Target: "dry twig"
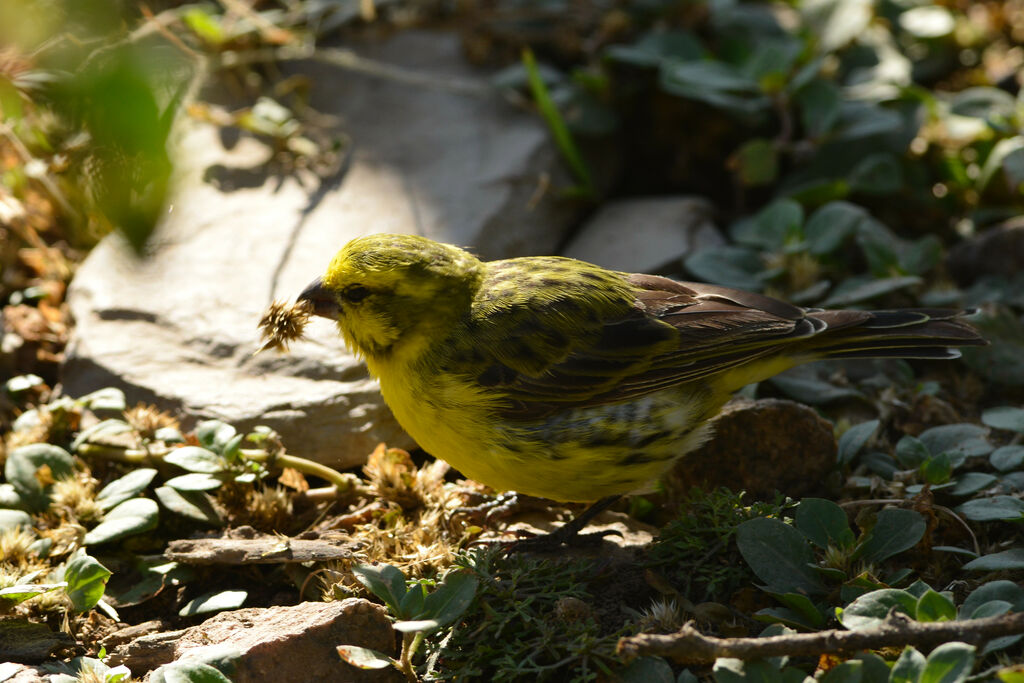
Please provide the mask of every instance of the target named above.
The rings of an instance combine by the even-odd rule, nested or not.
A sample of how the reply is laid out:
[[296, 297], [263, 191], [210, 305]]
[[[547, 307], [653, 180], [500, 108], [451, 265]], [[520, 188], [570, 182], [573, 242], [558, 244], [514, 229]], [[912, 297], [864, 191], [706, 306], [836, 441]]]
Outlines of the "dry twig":
[[685, 664], [711, 664], [718, 658], [736, 658], [746, 660], [786, 655], [816, 657], [822, 654], [848, 652], [910, 645], [926, 649], [948, 642], [957, 641], [979, 645], [993, 638], [1024, 632], [1024, 612], [971, 620], [928, 623], [918, 622], [899, 612], [891, 612], [878, 627], [852, 631], [835, 629], [813, 633], [803, 633], [757, 638], [721, 638], [706, 636], [697, 631], [691, 624], [686, 624], [677, 634], [641, 634], [620, 639], [617, 648], [618, 653], [628, 658], [650, 655], [668, 657]]

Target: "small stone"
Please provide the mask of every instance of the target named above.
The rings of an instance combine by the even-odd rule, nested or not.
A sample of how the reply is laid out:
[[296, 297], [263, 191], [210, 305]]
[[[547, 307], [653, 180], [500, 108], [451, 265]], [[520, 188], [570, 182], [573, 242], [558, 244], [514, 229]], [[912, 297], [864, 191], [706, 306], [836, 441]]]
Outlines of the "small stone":
[[173, 640], [163, 639], [163, 656], [156, 660], [151, 654], [156, 648], [138, 640], [113, 652], [110, 661], [127, 665], [137, 677], [158, 665], [185, 658], [201, 658], [203, 648], [229, 645], [240, 654], [234, 662], [236, 669], [231, 678], [234, 683], [330, 681], [344, 681], [353, 683], [403, 681], [397, 669], [362, 670], [345, 663], [336, 652], [339, 645], [355, 645], [395, 656], [395, 635], [384, 608], [364, 599], [351, 598], [338, 602], [307, 602], [292, 606], [242, 609], [221, 613], [198, 625], [177, 633]]
[[666, 478], [666, 484], [671, 490], [684, 493], [695, 486], [706, 490], [724, 486], [735, 491], [746, 491], [753, 499], [770, 500], [776, 490], [795, 498], [822, 492], [827, 474], [835, 468], [837, 447], [831, 423], [809, 407], [792, 401], [775, 399], [739, 400], [729, 403], [714, 421], [715, 430], [713, 438], [699, 449], [681, 458]]
[[622, 200], [606, 204], [582, 227], [564, 250], [564, 255], [618, 270], [643, 273], [658, 272], [672, 266], [677, 266], [682, 257], [701, 248], [724, 244], [725, 240], [711, 221], [713, 207], [709, 201], [698, 197], [653, 197]]
[[948, 259], [948, 269], [960, 286], [967, 286], [983, 275], [991, 275], [1012, 278], [1024, 272], [1024, 216], [1020, 216], [985, 231], [955, 246], [950, 252]]
[[49, 676], [40, 669], [9, 661], [0, 663], [0, 680], [4, 683], [45, 683], [50, 680]]

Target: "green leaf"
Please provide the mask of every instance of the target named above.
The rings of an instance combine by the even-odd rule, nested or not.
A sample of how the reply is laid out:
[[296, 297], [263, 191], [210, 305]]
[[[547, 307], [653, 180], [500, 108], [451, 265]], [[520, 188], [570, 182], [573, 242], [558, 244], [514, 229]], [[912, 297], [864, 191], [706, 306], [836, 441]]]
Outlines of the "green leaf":
[[636, 659], [628, 665], [616, 672], [618, 675], [616, 680], [626, 683], [676, 683], [676, 678], [671, 667], [666, 660], [660, 657], [645, 656]]
[[675, 683], [699, 683], [699, 680], [696, 675], [691, 672], [690, 669], [683, 669], [679, 674], [677, 678]]
[[835, 503], [829, 500], [814, 498], [804, 498], [800, 503], [795, 515], [795, 527], [813, 543], [820, 548], [825, 549], [830, 545], [841, 548], [852, 545], [855, 540], [854, 534], [850, 528], [845, 511]]
[[992, 601], [1004, 601], [1010, 604], [1014, 611], [1024, 611], [1024, 588], [1014, 582], [1007, 580], [997, 580], [983, 584], [971, 592], [963, 602], [960, 611], [959, 619], [976, 618], [973, 614], [983, 605]]
[[816, 255], [830, 254], [838, 251], [850, 237], [856, 233], [857, 227], [867, 214], [863, 208], [845, 201], [832, 201], [821, 207], [810, 216], [804, 228], [805, 237], [810, 253]]
[[796, 201], [786, 198], [774, 200], [753, 216], [736, 222], [730, 228], [730, 234], [737, 243], [758, 249], [775, 250], [781, 248], [791, 241], [798, 241], [802, 236], [802, 227], [804, 220], [803, 207]]
[[21, 510], [16, 510], [0, 509], [0, 532], [19, 527], [24, 530], [29, 530], [33, 528], [34, 524], [32, 517], [27, 513]]
[[[976, 182], [979, 191], [984, 191], [992, 180], [1000, 170], [1005, 170], [1004, 165], [1008, 159], [1021, 153], [1024, 148], [1024, 136], [1017, 136], [1000, 140], [993, 147], [984, 164]], [[1011, 168], [1015, 167], [1012, 161]]]
[[95, 412], [109, 411], [112, 412], [121, 413], [127, 409], [126, 397], [121, 389], [114, 387], [106, 387], [80, 397], [75, 401], [79, 404], [86, 407]]
[[915, 617], [916, 621], [928, 622], [951, 621], [956, 619], [957, 610], [952, 600], [944, 595], [930, 589], [918, 599]]
[[798, 593], [780, 593], [770, 592], [770, 594], [781, 602], [789, 609], [798, 616], [802, 627], [805, 628], [808, 624], [813, 631], [821, 628], [825, 625], [826, 618], [815, 604], [805, 595]]
[[847, 429], [839, 439], [838, 448], [838, 461], [842, 464], [851, 464], [855, 457], [866, 444], [876, 433], [880, 423], [879, 419], [875, 419], [858, 424]]
[[23, 118], [23, 108], [20, 94], [14, 84], [6, 76], [0, 75], [0, 115], [2, 115], [2, 120], [9, 122], [17, 122]]
[[925, 666], [918, 683], [962, 683], [968, 679], [974, 664], [975, 654], [975, 647], [966, 643], [953, 642], [942, 644], [934, 649], [927, 657]]
[[822, 371], [812, 365], [802, 365], [773, 377], [769, 381], [790, 398], [812, 405], [821, 405], [850, 398], [862, 397], [861, 392], [849, 387], [838, 387], [823, 379], [818, 373]]
[[200, 662], [183, 659], [161, 666], [153, 671], [148, 678], [149, 683], [232, 683], [231, 679], [226, 676], [214, 666]]
[[196, 472], [178, 476], [170, 479], [165, 482], [166, 486], [183, 492], [188, 491], [207, 491], [219, 488], [224, 482], [216, 476], [209, 474]]
[[899, 15], [899, 26], [913, 36], [920, 39], [932, 39], [947, 36], [953, 32], [956, 24], [953, 14], [945, 7], [929, 5], [913, 7]]
[[429, 617], [434, 616], [430, 613], [424, 612], [425, 594], [424, 586], [421, 584], [415, 584], [410, 586], [404, 597], [402, 597], [399, 609], [395, 612], [395, 616], [400, 618], [409, 619], [418, 618], [422, 616]]
[[1024, 518], [1024, 501], [1011, 496], [1002, 495], [985, 498], [972, 499], [962, 504], [956, 509], [958, 513], [973, 521], [1016, 521]]
[[66, 592], [75, 611], [84, 612], [93, 608], [102, 598], [108, 580], [113, 573], [95, 559], [81, 552], [69, 560], [64, 570], [64, 579], [67, 583]]
[[852, 659], [862, 662], [862, 670], [863, 674], [862, 679], [868, 683], [875, 683], [873, 682], [885, 683], [889, 680], [890, 672], [890, 667], [883, 658], [876, 654], [869, 652], [861, 652], [853, 657]]
[[11, 606], [25, 601], [36, 596], [62, 588], [66, 586], [66, 582], [58, 582], [60, 583], [15, 585], [0, 589], [0, 608], [6, 609]]
[[1024, 462], [1024, 445], [1012, 445], [1000, 447], [991, 453], [990, 457], [990, 464], [997, 470], [1001, 472], [1006, 472], [1017, 470]]
[[140, 493], [147, 488], [157, 474], [157, 470], [152, 468], [140, 468], [131, 471], [106, 485], [96, 496], [96, 501], [102, 511], [107, 511]]
[[179, 615], [184, 617], [210, 613], [220, 611], [240, 608], [247, 598], [247, 591], [241, 590], [229, 590], [223, 591], [206, 593], [190, 601], [179, 611]]
[[943, 452], [936, 456], [928, 458], [920, 467], [920, 471], [922, 476], [927, 483], [934, 485], [942, 484], [948, 481], [952, 475], [953, 467], [949, 452]]
[[849, 605], [845, 607], [839, 617], [840, 622], [847, 628], [851, 630], [861, 630], [875, 627], [882, 623], [890, 610], [894, 608], [910, 617], [916, 613], [917, 599], [907, 591], [898, 589], [887, 588], [873, 591], [860, 596]]
[[164, 457], [164, 461], [178, 466], [191, 472], [213, 474], [225, 471], [226, 463], [221, 456], [207, 449], [193, 446], [185, 446], [174, 450]]
[[886, 508], [879, 512], [875, 525], [858, 551], [861, 558], [869, 562], [877, 563], [915, 546], [924, 535], [927, 525], [923, 517], [917, 511], [894, 508]]
[[875, 104], [864, 102], [857, 102], [846, 100], [841, 104], [840, 120], [837, 130], [834, 134], [833, 141], [837, 142], [841, 141], [846, 142], [861, 141], [865, 138], [900, 133], [903, 128], [903, 120], [898, 112], [885, 109]]
[[759, 621], [774, 624], [784, 625], [796, 630], [813, 631], [821, 627], [819, 625], [823, 618], [819, 613], [818, 619], [812, 620], [806, 619], [801, 613], [787, 607], [776, 607], [774, 608], [766, 608], [759, 610], [754, 614], [754, 618]]
[[612, 60], [639, 66], [656, 67], [668, 60], [688, 61], [700, 59], [704, 56], [705, 51], [700, 41], [690, 31], [676, 30], [654, 31], [647, 33], [631, 44], [609, 46], [605, 51], [605, 55]]
[[713, 675], [716, 683], [781, 683], [781, 677], [776, 667], [763, 659], [745, 661], [731, 658], [720, 658], [715, 661], [713, 668]]
[[921, 653], [911, 646], [907, 646], [903, 651], [893, 666], [889, 680], [889, 683], [918, 683], [926, 665], [926, 659]]
[[60, 480], [71, 476], [73, 469], [73, 458], [66, 450], [50, 444], [38, 443], [16, 448], [8, 454], [4, 469], [4, 474], [8, 482], [13, 485], [24, 505], [31, 511], [43, 511], [49, 506], [49, 491], [52, 485], [42, 483], [38, 477], [42, 468], [48, 468], [49, 476], [44, 479]]
[[83, 542], [86, 546], [96, 545], [112, 542], [130, 536], [146, 532], [156, 528], [159, 520], [159, 510], [155, 501], [145, 498], [132, 498], [121, 503], [108, 512], [101, 523], [86, 533]]
[[900, 190], [904, 181], [902, 168], [897, 160], [891, 153], [883, 152], [868, 155], [851, 170], [849, 178], [852, 191], [875, 195], [891, 194]]
[[909, 287], [918, 285], [922, 283], [922, 279], [917, 276], [898, 276], [879, 279], [868, 277], [851, 277], [841, 283], [833, 291], [829, 297], [820, 305], [829, 307], [836, 306], [846, 306], [865, 301]]
[[594, 196], [595, 192], [590, 172], [561, 114], [552, 99], [547, 87], [540, 75], [532, 50], [525, 48], [522, 54], [522, 60], [527, 73], [530, 89], [542, 117], [545, 121], [559, 151], [571, 170], [584, 195], [588, 197]]
[[222, 457], [230, 462], [238, 460], [240, 453], [240, 447], [245, 435], [241, 434], [237, 434], [225, 443], [221, 452]]
[[904, 589], [909, 593], [915, 596], [915, 598], [919, 599], [929, 591], [933, 590], [930, 585], [919, 579]]
[[438, 621], [439, 625], [443, 626], [453, 622], [461, 616], [472, 602], [476, 594], [478, 582], [474, 575], [464, 572], [450, 572], [436, 589], [427, 596], [424, 604], [423, 613]]
[[965, 564], [963, 568], [968, 570], [979, 571], [992, 571], [1015, 570], [1024, 569], [1024, 548], [1010, 548], [1012, 549], [996, 553], [985, 555]]
[[905, 435], [897, 442], [894, 453], [896, 459], [903, 467], [908, 468], [917, 467], [931, 457], [931, 453], [926, 445], [919, 439], [910, 435]]
[[804, 3], [798, 6], [806, 21], [812, 29], [812, 33], [820, 43], [819, 49], [826, 53], [835, 51], [845, 46], [863, 34], [868, 27], [873, 15], [872, 3], [867, 0], [843, 0], [845, 1]]
[[83, 444], [103, 441], [99, 437], [103, 436], [108, 437], [124, 433], [132, 432], [134, 430], [128, 423], [121, 419], [106, 419], [80, 432], [71, 443], [71, 450], [77, 452]]
[[800, 109], [801, 120], [806, 135], [811, 138], [819, 138], [832, 130], [839, 118], [842, 96], [839, 88], [833, 81], [819, 78], [812, 81], [798, 91], [796, 95], [796, 101]]
[[225, 444], [229, 441], [236, 435], [236, 431], [234, 427], [219, 420], [207, 420], [199, 423], [196, 428], [196, 435], [201, 445], [205, 448], [219, 453]]
[[1020, 433], [1024, 433], [1024, 409], [1007, 406], [1002, 406], [985, 410], [982, 415], [982, 420], [984, 424], [994, 428]]
[[956, 93], [953, 98], [950, 110], [954, 115], [986, 119], [1009, 118], [1015, 115], [1016, 103], [1013, 96], [998, 88], [982, 86], [967, 88]]
[[7, 393], [14, 395], [22, 393], [36, 387], [45, 386], [45, 380], [34, 374], [26, 374], [13, 377], [7, 380], [4, 384], [4, 388]]
[[198, 522], [215, 526], [223, 525], [223, 521], [212, 503], [209, 495], [200, 491], [179, 491], [168, 486], [157, 487], [154, 492], [161, 505], [174, 513]]
[[1002, 669], [995, 674], [1001, 683], [1024, 683], [1024, 669], [1022, 669], [1020, 665], [1013, 666]]
[[203, 41], [212, 46], [218, 46], [226, 41], [227, 36], [220, 22], [220, 18], [208, 12], [205, 8], [193, 7], [184, 13], [183, 20], [190, 30]]
[[373, 565], [357, 564], [352, 566], [352, 571], [358, 581], [386, 604], [393, 614], [400, 617], [400, 606], [407, 591], [404, 574], [396, 567], [386, 564]]
[[821, 683], [861, 683], [863, 676], [863, 662], [851, 659], [831, 669], [820, 679]]
[[964, 423], [960, 424], [944, 425], [928, 429], [919, 436], [920, 440], [924, 443], [931, 453], [939, 453], [946, 452], [963, 454], [969, 457], [987, 455], [993, 450], [993, 446], [986, 439], [987, 430], [983, 427], [973, 424]]
[[772, 183], [776, 180], [778, 173], [778, 156], [776, 147], [772, 141], [762, 138], [754, 138], [742, 145], [734, 157], [738, 178], [743, 185], [753, 187]]
[[957, 477], [954, 486], [948, 490], [949, 495], [960, 497], [971, 495], [989, 487], [995, 484], [999, 479], [995, 476], [987, 473], [977, 472], [968, 472]]
[[726, 63], [718, 61], [703, 60], [684, 62], [667, 62], [662, 65], [659, 74], [659, 86], [667, 93], [688, 99], [702, 102], [745, 118], [753, 117], [768, 111], [771, 106], [771, 99], [761, 93], [759, 82]]
[[385, 654], [375, 650], [352, 645], [342, 645], [337, 647], [337, 651], [340, 657], [347, 663], [358, 668], [366, 670], [377, 669], [383, 669], [393, 665], [395, 660]]
[[764, 286], [758, 276], [763, 267], [759, 253], [751, 249], [737, 246], [724, 245], [700, 249], [686, 257], [684, 261], [685, 268], [695, 277], [709, 283], [758, 291]]
[[393, 627], [395, 630], [403, 633], [428, 633], [436, 630], [442, 626], [436, 619], [420, 619], [416, 620], [402, 620], [394, 622]]
[[814, 561], [813, 553], [805, 538], [799, 531], [775, 519], [757, 518], [740, 524], [737, 528], [736, 543], [744, 559], [758, 577], [767, 584], [770, 590], [779, 593], [790, 593], [823, 594], [826, 590], [816, 573], [807, 566]]

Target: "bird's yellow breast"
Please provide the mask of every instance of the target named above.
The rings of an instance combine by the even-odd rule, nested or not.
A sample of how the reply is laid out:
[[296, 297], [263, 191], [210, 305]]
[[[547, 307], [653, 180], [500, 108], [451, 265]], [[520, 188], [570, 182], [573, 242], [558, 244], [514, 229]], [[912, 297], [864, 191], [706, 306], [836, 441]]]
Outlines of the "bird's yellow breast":
[[370, 369], [380, 381], [382, 394], [401, 425], [427, 453], [446, 461], [467, 477], [499, 490], [509, 490], [562, 501], [592, 501], [606, 496], [645, 490], [669, 468], [674, 460], [702, 444], [711, 433], [705, 419], [720, 400], [697, 387], [675, 387], [622, 403], [569, 409], [538, 421], [511, 422], [496, 413], [496, 396], [446, 373], [413, 372], [385, 363], [370, 361]]

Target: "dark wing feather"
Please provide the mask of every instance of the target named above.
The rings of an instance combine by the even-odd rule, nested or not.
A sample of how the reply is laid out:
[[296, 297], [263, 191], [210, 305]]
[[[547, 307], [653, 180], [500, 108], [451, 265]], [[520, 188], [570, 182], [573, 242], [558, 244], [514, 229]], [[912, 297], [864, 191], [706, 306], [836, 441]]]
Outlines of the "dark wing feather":
[[[778, 343], [811, 335], [826, 325], [804, 314], [804, 310], [759, 294], [694, 283], [683, 283], [656, 276], [613, 274], [624, 288], [616, 306], [587, 302], [569, 318], [551, 318], [544, 302], [518, 297], [519, 306], [528, 307], [528, 312], [503, 309], [499, 316], [521, 316], [524, 323], [518, 326], [498, 325], [494, 329], [517, 330], [511, 335], [490, 339], [487, 345], [490, 364], [477, 380], [505, 391], [509, 404], [502, 416], [515, 419], [538, 419], [559, 410], [618, 402], [721, 372], [777, 350]], [[574, 342], [561, 349], [542, 341], [532, 353], [526, 353], [533, 337], [549, 326], [575, 333], [561, 336]], [[523, 362], [524, 352], [534, 362]]]
[[[568, 408], [608, 404], [635, 398], [679, 384], [704, 379], [784, 351], [795, 363], [824, 358], [953, 358], [958, 354], [951, 347], [986, 343], [971, 326], [959, 319], [964, 312], [940, 309], [877, 311], [803, 309], [764, 295], [712, 285], [675, 281], [657, 276], [614, 273], [583, 264], [563, 271], [560, 287], [544, 286], [531, 295], [529, 288], [517, 290], [517, 297], [500, 297], [479, 311], [472, 334], [485, 342], [479, 383], [502, 390], [508, 402], [501, 415], [511, 419], [534, 420]], [[564, 259], [551, 262], [564, 267]]]

